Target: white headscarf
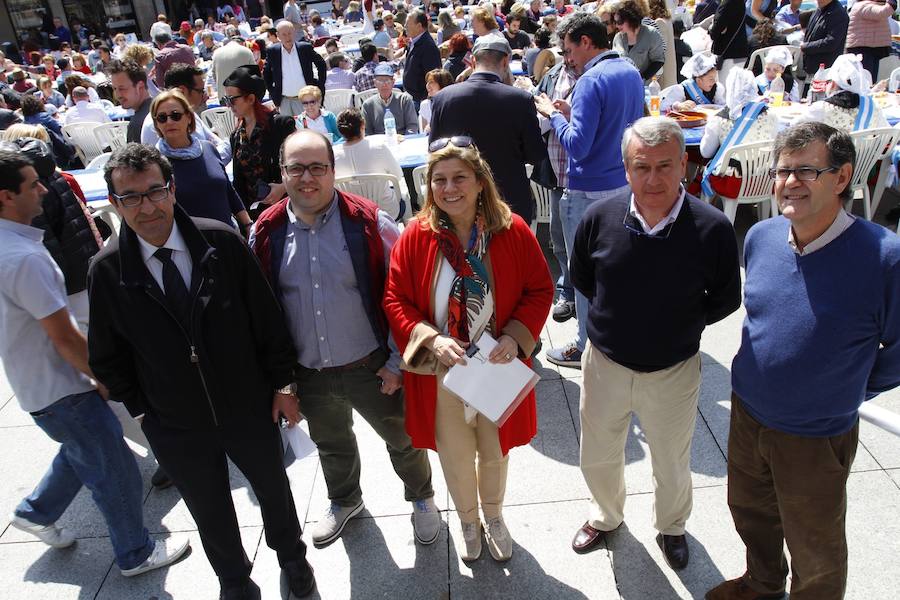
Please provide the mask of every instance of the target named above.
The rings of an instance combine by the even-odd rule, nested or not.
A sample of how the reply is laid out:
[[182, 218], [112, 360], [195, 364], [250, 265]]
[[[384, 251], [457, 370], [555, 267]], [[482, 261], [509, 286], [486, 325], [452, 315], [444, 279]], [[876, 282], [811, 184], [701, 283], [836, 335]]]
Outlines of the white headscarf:
[[785, 69], [793, 63], [793, 57], [791, 53], [787, 48], [781, 47], [773, 47], [765, 56], [765, 64], [778, 64], [785, 68]]
[[742, 68], [733, 68], [728, 75], [726, 83], [726, 103], [729, 109], [729, 115], [732, 120], [737, 119], [741, 114], [743, 108], [747, 103], [758, 101], [758, 87], [752, 72]]
[[690, 79], [704, 75], [716, 66], [717, 59], [715, 55], [705, 52], [694, 55], [684, 63], [680, 72], [685, 78]]
[[843, 90], [855, 93], [859, 95], [863, 95], [869, 92], [871, 78], [867, 71], [863, 68], [860, 58], [856, 55], [852, 54], [843, 54], [836, 59], [829, 71], [829, 78]]

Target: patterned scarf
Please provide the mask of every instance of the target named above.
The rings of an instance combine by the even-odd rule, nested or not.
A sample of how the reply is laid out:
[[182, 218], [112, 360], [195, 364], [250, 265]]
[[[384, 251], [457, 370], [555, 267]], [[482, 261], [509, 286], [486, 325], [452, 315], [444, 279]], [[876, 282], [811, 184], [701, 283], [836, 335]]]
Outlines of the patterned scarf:
[[[493, 313], [486, 321], [481, 314], [485, 307], [485, 299], [491, 294], [488, 275], [484, 260], [490, 239], [490, 234], [484, 230], [484, 219], [479, 215], [473, 225], [467, 251], [464, 250], [448, 218], [444, 215], [440, 222], [440, 229], [437, 233], [437, 241], [440, 250], [456, 274], [451, 285], [449, 300], [447, 328], [450, 335], [465, 342], [470, 342], [470, 326], [485, 321], [488, 327], [493, 328]], [[480, 332], [476, 332], [476, 339]]]

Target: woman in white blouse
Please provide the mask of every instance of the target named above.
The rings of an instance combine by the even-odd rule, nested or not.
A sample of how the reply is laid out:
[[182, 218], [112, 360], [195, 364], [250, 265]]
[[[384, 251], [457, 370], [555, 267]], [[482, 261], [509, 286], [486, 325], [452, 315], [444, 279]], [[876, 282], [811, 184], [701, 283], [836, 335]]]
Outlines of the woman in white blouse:
[[[384, 136], [365, 137], [365, 120], [359, 110], [350, 108], [343, 111], [339, 114], [337, 121], [338, 130], [346, 141], [342, 144], [334, 144], [335, 164], [335, 174], [336, 178], [365, 174], [388, 174], [397, 177], [400, 187], [400, 194], [404, 200], [408, 199], [408, 191], [400, 164], [387, 145]], [[370, 199], [376, 202], [378, 206], [394, 219], [400, 222], [407, 204], [399, 202], [389, 184], [385, 183], [382, 193]]]

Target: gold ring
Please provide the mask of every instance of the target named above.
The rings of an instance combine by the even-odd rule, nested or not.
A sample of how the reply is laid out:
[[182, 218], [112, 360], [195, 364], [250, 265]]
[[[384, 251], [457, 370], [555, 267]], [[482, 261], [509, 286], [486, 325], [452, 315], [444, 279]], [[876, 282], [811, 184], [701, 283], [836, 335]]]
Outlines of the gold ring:
[[508, 353], [506, 355], [506, 359], [509, 360], [513, 359], [512, 358], [512, 355]]

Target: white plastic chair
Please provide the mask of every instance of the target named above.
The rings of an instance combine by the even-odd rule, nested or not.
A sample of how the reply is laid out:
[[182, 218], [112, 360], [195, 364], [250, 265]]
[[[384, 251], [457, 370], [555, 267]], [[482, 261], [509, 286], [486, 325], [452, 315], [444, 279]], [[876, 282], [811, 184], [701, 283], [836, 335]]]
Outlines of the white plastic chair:
[[203, 111], [200, 116], [203, 122], [220, 137], [227, 140], [236, 127], [236, 120], [230, 108], [224, 107], [215, 107]]
[[900, 85], [900, 68], [897, 68], [892, 71], [890, 75], [888, 87], [888, 92], [895, 93]]
[[124, 147], [127, 143], [127, 135], [128, 121], [117, 121], [115, 122], [101, 124], [94, 129], [93, 132], [101, 149], [110, 148], [111, 151]]
[[535, 201], [535, 217], [531, 224], [532, 231], [537, 233], [537, 226], [542, 223], [550, 224], [550, 212], [551, 190], [531, 180], [531, 188]]
[[356, 92], [353, 99], [354, 107], [362, 111], [362, 106], [365, 101], [369, 98], [378, 94], [377, 88], [372, 88], [372, 89], [361, 91], [363, 92]]
[[112, 153], [113, 152], [105, 152], [95, 158], [86, 166], [86, 170], [97, 170], [102, 169], [108, 161]]
[[[864, 215], [867, 220], [871, 220], [880, 201], [880, 193], [877, 198], [870, 195], [867, 181], [870, 173], [876, 164], [889, 156], [900, 138], [900, 129], [888, 128], [879, 128], [859, 131], [850, 133], [856, 149], [856, 163], [850, 186], [853, 196], [846, 204], [846, 209], [850, 212], [856, 192], [862, 192]], [[882, 165], [882, 171], [890, 166], [886, 163]]]
[[104, 152], [93, 132], [101, 124], [94, 122], [78, 122], [61, 126], [64, 136], [75, 148], [76, 154], [84, 165], [86, 166], [95, 158]]
[[419, 205], [422, 206], [427, 195], [427, 188], [428, 184], [426, 179], [427, 175], [427, 163], [414, 168], [412, 172], [412, 179], [419, 197]]
[[782, 48], [786, 49], [791, 53], [793, 60], [792, 66], [796, 67], [801, 64], [802, 52], [798, 46], [784, 45], [777, 46], [772, 46], [758, 49], [751, 54], [746, 65], [748, 70], [753, 70], [757, 58], [761, 62], [761, 66], [764, 68], [764, 63], [765, 55], [774, 48]]
[[[405, 223], [413, 214], [408, 199], [404, 197], [399, 179], [394, 175], [379, 173], [374, 174], [360, 174], [342, 177], [335, 179], [335, 187], [339, 190], [359, 195], [372, 200], [396, 220], [400, 220]], [[394, 213], [393, 207], [382, 205], [382, 199], [386, 186], [390, 186], [395, 199], [399, 205], [406, 206], [401, 219]]]
[[779, 214], [773, 191], [773, 181], [769, 176], [768, 171], [772, 163], [773, 140], [762, 141], [734, 146], [725, 151], [720, 164], [725, 168], [733, 162], [739, 163], [741, 183], [738, 194], [735, 198], [722, 197], [724, 212], [733, 225], [738, 204], [751, 204], [758, 203], [759, 217], [761, 219]]
[[108, 201], [104, 203], [92, 203], [91, 208], [93, 216], [98, 216], [110, 226], [112, 233], [105, 243], [108, 244], [117, 239], [121, 220], [117, 212]]
[[326, 90], [323, 102], [323, 108], [337, 115], [342, 111], [353, 106], [353, 99], [356, 91], [350, 89], [334, 89], [330, 90]]

